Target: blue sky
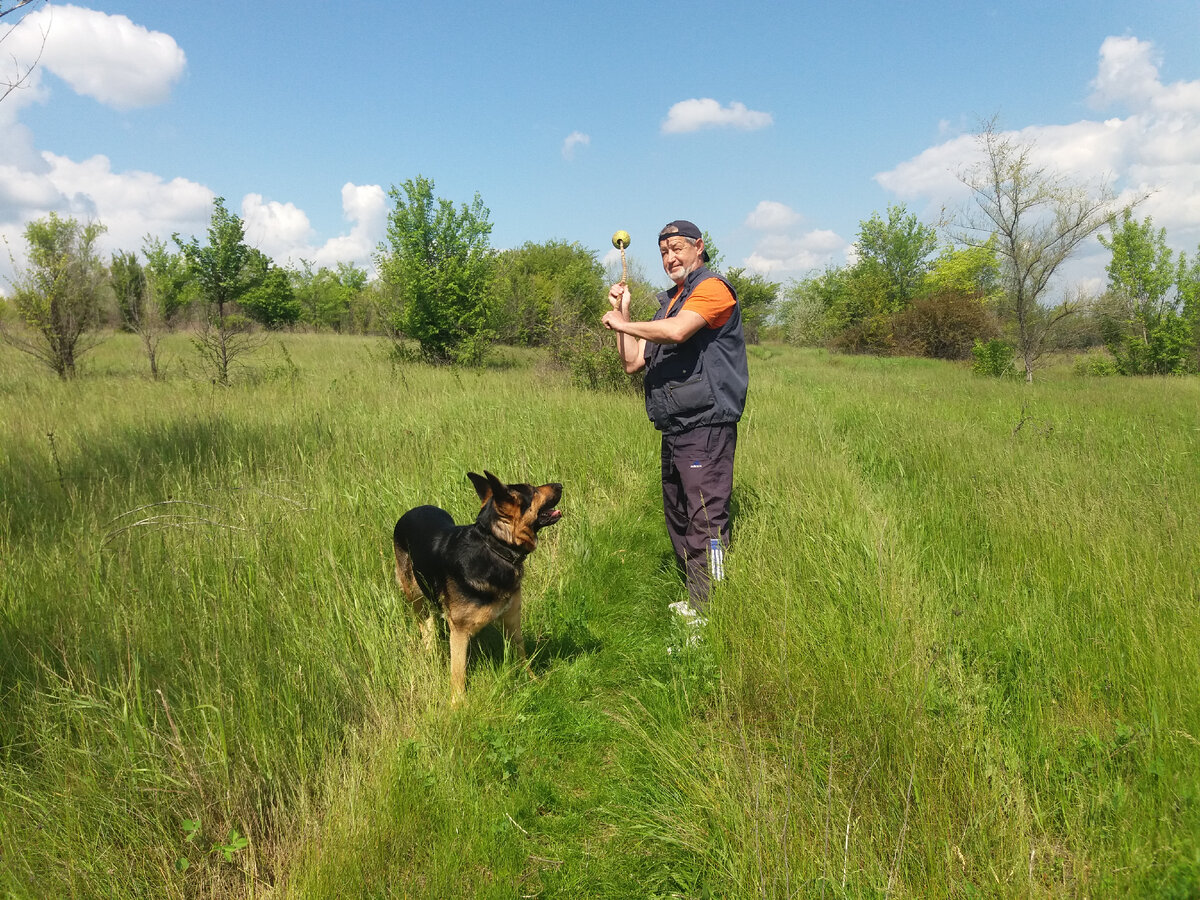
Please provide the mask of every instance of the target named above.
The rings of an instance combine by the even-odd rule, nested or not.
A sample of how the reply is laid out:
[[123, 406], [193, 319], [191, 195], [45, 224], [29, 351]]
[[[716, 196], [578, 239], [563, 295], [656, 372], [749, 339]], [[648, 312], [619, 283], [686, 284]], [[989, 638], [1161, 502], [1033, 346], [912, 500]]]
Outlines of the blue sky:
[[[370, 267], [372, 250], [384, 237], [389, 188], [419, 174], [434, 179], [436, 193], [460, 204], [478, 192], [491, 212], [494, 247], [556, 239], [578, 242], [611, 261], [610, 235], [621, 227], [634, 237], [630, 255], [651, 277], [663, 281], [653, 235], [671, 218], [690, 218], [711, 234], [728, 265], [744, 265], [782, 282], [845, 260], [861, 220], [898, 202], [931, 222], [964, 200], [956, 175], [973, 157], [972, 131], [988, 116], [1036, 148], [1053, 167], [1082, 180], [1108, 177], [1119, 191], [1156, 190], [1139, 214], [1153, 216], [1177, 248], [1196, 253], [1200, 231], [1200, 2], [1023, 2], [680, 4], [547, 3], [132, 2], [40, 5], [13, 30], [0, 18], [0, 56], [10, 68], [46, 43], [28, 86], [0, 101], [0, 231], [20, 262], [23, 224], [50, 211], [107, 224], [104, 251], [141, 248], [142, 236], [203, 233], [215, 195], [246, 220], [248, 239], [279, 261], [352, 262]], [[1068, 271], [1068, 277], [1099, 288], [1107, 256], [1092, 243]]]

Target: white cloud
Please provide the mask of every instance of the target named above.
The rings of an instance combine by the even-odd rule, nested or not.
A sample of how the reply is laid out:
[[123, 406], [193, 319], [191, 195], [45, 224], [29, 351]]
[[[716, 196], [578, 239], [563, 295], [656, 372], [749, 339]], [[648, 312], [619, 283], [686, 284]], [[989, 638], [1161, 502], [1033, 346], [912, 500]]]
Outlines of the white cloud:
[[4, 43], [5, 56], [23, 72], [36, 59], [38, 63], [30, 78], [31, 91], [12, 94], [8, 99], [28, 102], [43, 95], [37, 90], [42, 70], [49, 71], [61, 78], [76, 92], [120, 110], [156, 104], [165, 101], [186, 67], [186, 55], [171, 36], [135, 24], [124, 15], [112, 15], [71, 5], [51, 5], [26, 15], [14, 28]]
[[744, 220], [744, 226], [760, 233], [752, 251], [741, 263], [751, 272], [774, 278], [798, 277], [812, 270], [843, 261], [850, 244], [833, 231], [818, 229], [802, 232], [798, 228], [804, 217], [790, 206], [777, 201], [760, 201]]
[[800, 276], [814, 269], [842, 262], [850, 246], [848, 242], [831, 230], [814, 230], [801, 234], [793, 234], [783, 231], [764, 235], [757, 243], [752, 253], [744, 262], [746, 268], [755, 273], [773, 277]]
[[318, 266], [334, 267], [339, 262], [350, 262], [370, 269], [373, 252], [386, 233], [387, 198], [382, 186], [346, 183], [341, 190], [344, 219], [353, 223], [349, 233], [332, 238], [318, 246], [312, 243], [315, 232], [306, 213], [290, 202], [267, 201], [258, 193], [247, 194], [242, 201], [242, 215], [246, 228], [246, 240], [280, 264], [298, 265], [302, 258]]
[[241, 215], [244, 223], [247, 242], [273, 258], [290, 255], [296, 248], [312, 246], [308, 243], [314, 232], [307, 215], [293, 204], [274, 201], [265, 202], [261, 194], [251, 193], [243, 197]]
[[1108, 37], [1102, 42], [1097, 75], [1092, 83], [1093, 93], [1089, 101], [1098, 109], [1104, 109], [1114, 103], [1127, 100], [1139, 104], [1152, 99], [1162, 88], [1158, 78], [1158, 60], [1151, 43], [1141, 41], [1134, 37]]
[[[22, 106], [49, 96], [40, 74], [51, 71], [78, 92], [119, 110], [164, 101], [184, 70], [186, 58], [172, 37], [134, 24], [127, 18], [69, 5], [53, 5], [27, 15], [9, 34], [2, 47], [20, 72], [41, 55], [25, 89], [9, 95], [0, 108], [0, 237], [5, 238], [18, 266], [24, 265], [24, 226], [53, 212], [84, 222], [98, 220], [108, 229], [97, 244], [102, 253], [141, 249], [147, 234], [167, 241], [173, 233], [203, 238], [211, 217], [214, 191], [196, 182], [139, 171], [115, 172], [108, 157], [98, 154], [82, 161], [36, 149], [32, 133], [16, 119]], [[373, 251], [386, 230], [386, 194], [380, 186], [347, 184], [342, 189], [342, 209], [351, 226], [348, 232], [317, 245], [307, 214], [292, 203], [265, 200], [260, 194], [247, 194], [241, 207], [248, 240], [281, 263], [305, 258], [320, 266], [346, 261], [369, 266]], [[7, 253], [0, 253], [0, 286], [12, 276]]]
[[213, 194], [209, 189], [197, 183], [181, 178], [166, 180], [155, 174], [137, 171], [118, 173], [113, 171], [109, 159], [99, 155], [80, 162], [47, 152], [42, 155], [50, 165], [48, 180], [60, 194], [60, 208], [65, 200], [68, 212], [77, 216], [98, 218], [109, 228], [109, 240], [126, 249], [140, 246], [145, 233], [167, 234], [197, 226], [206, 227], [210, 216]]
[[[19, 266], [24, 264], [24, 225], [53, 212], [85, 222], [98, 220], [108, 229], [98, 242], [100, 251], [140, 250], [147, 234], [167, 240], [173, 232], [202, 233], [210, 218], [213, 192], [200, 184], [182, 178], [166, 179], [148, 172], [113, 172], [109, 159], [99, 154], [80, 162], [49, 152], [41, 153], [37, 170], [0, 163], [0, 230]], [[11, 277], [5, 253], [0, 279]]]
[[[140, 249], [147, 234], [166, 239], [174, 232], [204, 231], [211, 212], [213, 191], [192, 181], [138, 171], [114, 172], [107, 156], [97, 155], [81, 161], [37, 149], [31, 131], [17, 120], [22, 108], [51, 96], [42, 76], [49, 71], [60, 78], [73, 90], [114, 108], [125, 109], [163, 102], [184, 71], [187, 58], [171, 36], [135, 25], [126, 17], [68, 5], [47, 5], [27, 15], [8, 33], [3, 44], [4, 79], [25, 73], [36, 62], [23, 88], [8, 95], [0, 106], [0, 231], [19, 266], [24, 260], [23, 228], [31, 221], [54, 212], [86, 222], [98, 220], [108, 229], [97, 244], [102, 252]], [[11, 276], [7, 252], [0, 259], [0, 282]]]
[[742, 103], [735, 102], [724, 108], [713, 98], [682, 100], [671, 107], [660, 129], [665, 134], [675, 134], [692, 132], [707, 128], [735, 128], [743, 130], [757, 130], [773, 124], [772, 114], [750, 110]]
[[746, 226], [755, 230], [766, 231], [777, 230], [789, 227], [799, 222], [800, 218], [799, 214], [786, 205], [778, 202], [765, 200], [760, 202], [749, 215], [745, 221]]
[[[1127, 115], [1099, 120], [1084, 120], [1065, 125], [1031, 126], [1007, 134], [1018, 142], [1032, 146], [1032, 161], [1079, 182], [1106, 183], [1127, 196], [1143, 191], [1154, 192], [1135, 214], [1154, 217], [1155, 226], [1166, 228], [1168, 240], [1177, 248], [1193, 252], [1200, 233], [1200, 81], [1182, 81], [1163, 85], [1159, 75], [1159, 62], [1154, 44], [1131, 37], [1108, 37], [1102, 44], [1089, 100], [1100, 112], [1120, 104]], [[967, 199], [967, 192], [957, 176], [980, 158], [978, 145], [972, 135], [962, 134], [927, 149], [892, 169], [875, 175], [877, 182], [903, 200], [924, 200], [935, 210], [939, 204], [955, 208]], [[1086, 277], [1080, 264], [1070, 268]]]
[[574, 131], [565, 138], [562, 148], [562, 154], [563, 158], [569, 160], [574, 158], [575, 151], [577, 147], [582, 146], [587, 147], [590, 143], [590, 136], [579, 131]]

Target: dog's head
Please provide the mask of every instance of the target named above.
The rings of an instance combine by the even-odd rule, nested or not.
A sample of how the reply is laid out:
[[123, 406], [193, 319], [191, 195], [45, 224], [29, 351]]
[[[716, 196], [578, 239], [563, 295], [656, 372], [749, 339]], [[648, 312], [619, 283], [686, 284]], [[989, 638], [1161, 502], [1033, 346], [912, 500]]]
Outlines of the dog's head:
[[472, 472], [468, 473], [483, 506], [478, 521], [488, 527], [496, 538], [509, 545], [531, 553], [536, 548], [538, 532], [543, 528], [556, 523], [564, 515], [556, 508], [562, 496], [562, 484], [552, 483], [536, 486], [524, 483], [505, 484], [488, 471], [482, 476]]

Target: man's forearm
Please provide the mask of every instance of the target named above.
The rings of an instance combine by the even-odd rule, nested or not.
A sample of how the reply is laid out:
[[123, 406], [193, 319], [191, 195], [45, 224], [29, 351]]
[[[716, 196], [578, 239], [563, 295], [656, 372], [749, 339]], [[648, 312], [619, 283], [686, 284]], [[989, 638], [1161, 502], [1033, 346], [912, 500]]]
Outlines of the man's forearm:
[[658, 344], [675, 344], [685, 342], [705, 325], [703, 317], [691, 311], [685, 310], [672, 318], [640, 322], [628, 320], [614, 322], [610, 327], [634, 338]]

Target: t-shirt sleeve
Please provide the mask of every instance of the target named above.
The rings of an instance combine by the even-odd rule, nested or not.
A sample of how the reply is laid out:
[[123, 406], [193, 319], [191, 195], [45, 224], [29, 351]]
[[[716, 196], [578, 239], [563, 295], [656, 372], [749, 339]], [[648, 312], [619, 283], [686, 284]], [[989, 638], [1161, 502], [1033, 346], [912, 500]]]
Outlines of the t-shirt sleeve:
[[723, 282], [717, 278], [709, 278], [699, 283], [684, 304], [683, 309], [692, 311], [704, 318], [709, 328], [718, 328], [725, 324], [732, 314], [736, 301], [733, 295]]

